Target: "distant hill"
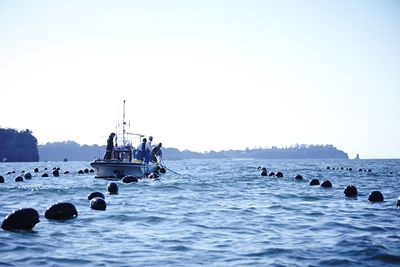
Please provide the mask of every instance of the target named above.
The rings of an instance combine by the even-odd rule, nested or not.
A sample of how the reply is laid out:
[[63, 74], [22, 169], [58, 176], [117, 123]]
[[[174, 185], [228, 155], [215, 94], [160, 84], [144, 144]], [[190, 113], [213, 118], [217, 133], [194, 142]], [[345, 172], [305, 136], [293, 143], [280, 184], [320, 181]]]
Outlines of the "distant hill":
[[240, 150], [229, 150], [217, 152], [212, 150], [208, 152], [202, 153], [194, 152], [187, 150], [180, 151], [173, 148], [168, 148], [163, 150], [164, 159], [184, 159], [207, 158], [235, 159], [239, 158], [260, 159], [348, 159], [348, 154], [338, 149], [332, 145], [295, 145], [290, 147], [280, 148], [275, 147], [269, 148], [263, 148]]
[[[276, 148], [278, 147], [239, 150], [230, 150], [217, 152], [213, 151], [202, 153], [185, 150], [181, 151], [175, 148], [163, 148], [163, 159], [168, 160], [195, 159], [204, 159], [208, 158], [221, 159], [250, 158], [259, 159], [348, 159], [348, 154], [340, 150], [331, 145], [297, 145], [286, 148]], [[40, 158], [41, 161], [61, 161], [65, 159], [73, 161], [87, 161], [103, 157], [105, 150], [105, 146], [92, 145], [94, 146], [80, 145], [73, 141], [68, 141], [64, 142], [56, 142], [38, 146]]]
[[78, 161], [87, 161], [92, 160], [96, 158], [102, 158], [104, 154], [105, 150], [105, 146], [91, 145], [93, 146], [85, 145], [81, 145], [73, 141], [67, 141], [63, 142], [57, 142], [47, 143], [44, 145], [38, 145], [39, 153], [41, 161], [61, 161], [65, 160]]
[[18, 131], [14, 129], [0, 128], [0, 162], [35, 162], [39, 161], [39, 155], [37, 145], [37, 139], [33, 136], [31, 130], [27, 129], [23, 131]]
[[[32, 134], [31, 130], [18, 131], [14, 129], [6, 129], [0, 128], [0, 161], [17, 162], [53, 161], [61, 161], [65, 160], [78, 161], [89, 161], [94, 159], [103, 157], [105, 150], [105, 145], [101, 146], [97, 145], [81, 145], [73, 141], [47, 143], [44, 145], [37, 145], [37, 140]], [[185, 150], [181, 151], [175, 148], [163, 148], [163, 159], [168, 160], [195, 159], [204, 159], [208, 158], [221, 159], [249, 158], [256, 159], [348, 159], [348, 154], [331, 145], [295, 145], [290, 147], [280, 148], [275, 147], [269, 148], [263, 148], [239, 150], [213, 151], [202, 153]]]

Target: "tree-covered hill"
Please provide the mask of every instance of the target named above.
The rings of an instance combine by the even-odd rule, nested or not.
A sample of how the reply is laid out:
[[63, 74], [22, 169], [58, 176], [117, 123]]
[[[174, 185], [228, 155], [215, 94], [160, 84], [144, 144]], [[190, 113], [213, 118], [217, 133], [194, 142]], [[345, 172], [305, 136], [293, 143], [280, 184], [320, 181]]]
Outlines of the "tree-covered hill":
[[39, 155], [37, 145], [37, 139], [33, 136], [31, 131], [27, 129], [23, 131], [18, 131], [14, 129], [4, 128], [0, 128], [0, 161], [15, 162], [35, 162], [39, 161]]
[[102, 158], [105, 151], [105, 146], [101, 146], [95, 145], [91, 146], [87, 145], [81, 145], [73, 141], [67, 141], [63, 142], [59, 142], [47, 143], [44, 145], [39, 145], [38, 147], [41, 161], [61, 161], [65, 160], [78, 161], [87, 161], [92, 160], [96, 158]]
[[189, 158], [193, 159], [197, 158], [234, 159], [240, 158], [257, 159], [348, 159], [348, 154], [338, 149], [332, 145], [298, 145], [282, 148], [275, 147], [269, 148], [260, 148], [240, 150], [229, 150], [216, 152], [211, 150], [211, 151], [203, 153], [193, 152], [188, 150], [180, 151], [179, 150], [170, 148], [164, 149], [165, 158], [176, 159], [182, 159]]
[[[59, 142], [48, 143], [44, 145], [37, 145], [37, 140], [32, 134], [31, 130], [18, 131], [14, 129], [6, 129], [0, 128], [0, 161], [17, 162], [31, 162], [39, 161], [39, 154], [41, 161], [61, 161], [66, 159], [76, 161], [89, 161], [98, 158], [102, 158], [105, 151], [105, 145], [101, 146], [97, 145], [81, 145], [73, 141]], [[223, 159], [248, 158], [257, 159], [348, 159], [348, 154], [331, 145], [296, 145], [283, 148], [274, 147], [268, 148], [261, 148], [240, 150], [212, 151], [202, 153], [185, 150], [181, 151], [175, 148], [163, 148], [163, 159], [168, 160], [193, 159], [204, 159], [208, 158]]]
[[[281, 148], [274, 147], [270, 148], [264, 148], [240, 150], [230, 150], [217, 152], [213, 151], [202, 153], [185, 150], [181, 151], [175, 148], [163, 148], [163, 159], [168, 160], [195, 159], [205, 159], [209, 158], [222, 159], [249, 158], [256, 159], [348, 159], [348, 155], [344, 152], [331, 145], [296, 145], [291, 147]], [[72, 140], [65, 142], [56, 142], [38, 146], [41, 161], [61, 161], [65, 159], [76, 161], [81, 161], [92, 160], [96, 158], [102, 158], [105, 151], [105, 146], [92, 145], [94, 146], [80, 145]]]

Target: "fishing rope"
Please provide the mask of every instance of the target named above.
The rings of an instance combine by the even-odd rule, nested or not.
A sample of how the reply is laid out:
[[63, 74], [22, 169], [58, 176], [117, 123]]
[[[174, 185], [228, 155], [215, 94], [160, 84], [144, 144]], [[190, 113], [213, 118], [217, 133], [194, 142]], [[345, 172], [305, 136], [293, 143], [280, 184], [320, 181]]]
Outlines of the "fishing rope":
[[165, 163], [162, 157], [161, 159], [161, 163], [164, 168], [171, 172], [180, 176], [185, 176], [168, 168]]

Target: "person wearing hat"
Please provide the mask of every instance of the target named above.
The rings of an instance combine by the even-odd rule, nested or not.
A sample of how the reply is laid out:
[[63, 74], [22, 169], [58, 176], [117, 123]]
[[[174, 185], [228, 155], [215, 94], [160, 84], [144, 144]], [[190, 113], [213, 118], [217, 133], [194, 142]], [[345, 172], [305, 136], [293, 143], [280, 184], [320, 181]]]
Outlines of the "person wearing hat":
[[113, 140], [116, 134], [112, 132], [108, 138], [107, 142], [106, 151], [104, 157], [104, 159], [108, 160], [111, 159], [112, 153], [114, 146]]

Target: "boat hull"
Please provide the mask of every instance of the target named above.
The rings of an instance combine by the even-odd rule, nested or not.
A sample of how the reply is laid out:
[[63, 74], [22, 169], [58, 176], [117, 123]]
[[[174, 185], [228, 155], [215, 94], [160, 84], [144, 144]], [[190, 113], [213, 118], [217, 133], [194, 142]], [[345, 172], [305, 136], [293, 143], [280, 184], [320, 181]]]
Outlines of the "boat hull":
[[139, 178], [143, 178], [147, 174], [151, 173], [153, 169], [152, 165], [141, 163], [123, 162], [119, 162], [100, 160], [98, 160], [91, 163], [90, 164], [93, 168], [95, 172], [95, 178], [111, 178], [113, 179], [118, 178], [122, 178], [125, 176], [133, 176]]

